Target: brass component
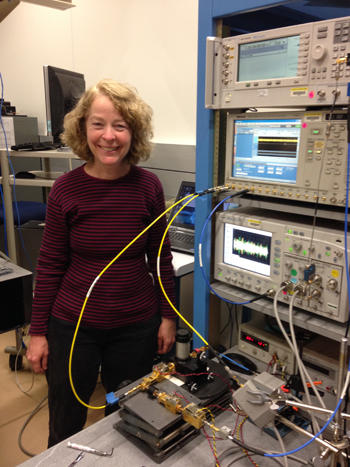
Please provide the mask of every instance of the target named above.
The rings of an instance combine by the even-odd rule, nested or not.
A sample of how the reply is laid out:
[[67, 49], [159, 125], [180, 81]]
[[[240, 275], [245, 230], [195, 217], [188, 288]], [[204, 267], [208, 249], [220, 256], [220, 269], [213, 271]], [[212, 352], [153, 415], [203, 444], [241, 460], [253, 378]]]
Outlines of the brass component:
[[336, 63], [339, 64], [346, 63], [347, 59], [346, 57], [341, 57], [336, 59]]
[[159, 392], [155, 391], [153, 395], [156, 395], [158, 401], [169, 411], [174, 414], [181, 413], [183, 420], [185, 421], [197, 429], [200, 429], [203, 425], [205, 420], [205, 411], [193, 403], [191, 403], [184, 407], [182, 406], [180, 398], [173, 395], [170, 395], [164, 392]]
[[[183, 420], [193, 426], [194, 428], [199, 429], [206, 423], [207, 423], [205, 409], [202, 409], [193, 403], [190, 403], [183, 408], [182, 401], [179, 397], [155, 390], [154, 389], [153, 394], [162, 405], [173, 414], [181, 413]], [[128, 391], [124, 396], [128, 396], [138, 391], [147, 391], [151, 385], [157, 382], [159, 382], [166, 378], [168, 374], [174, 372], [175, 368], [175, 363], [170, 363], [168, 364], [162, 363], [156, 366], [155, 366], [151, 374], [143, 379], [141, 383]], [[218, 430], [212, 423], [211, 428]], [[205, 346], [200, 350], [206, 350]], [[193, 352], [190, 357], [194, 357]]]
[[182, 407], [180, 398], [173, 396], [167, 394], [163, 392], [161, 392], [157, 394], [157, 399], [165, 408], [171, 412], [171, 413], [176, 414], [181, 412], [183, 408]]
[[205, 420], [205, 412], [197, 407], [194, 403], [190, 403], [182, 409], [182, 416], [184, 420], [193, 426], [197, 429], [201, 429], [203, 425]]
[[156, 366], [155, 366], [151, 374], [143, 379], [141, 383], [128, 391], [124, 396], [128, 396], [135, 392], [139, 391], [139, 390], [143, 391], [147, 390], [150, 386], [156, 382], [159, 382], [166, 378], [167, 374], [174, 372], [175, 368], [175, 363], [164, 364], [166, 363], [162, 363]]

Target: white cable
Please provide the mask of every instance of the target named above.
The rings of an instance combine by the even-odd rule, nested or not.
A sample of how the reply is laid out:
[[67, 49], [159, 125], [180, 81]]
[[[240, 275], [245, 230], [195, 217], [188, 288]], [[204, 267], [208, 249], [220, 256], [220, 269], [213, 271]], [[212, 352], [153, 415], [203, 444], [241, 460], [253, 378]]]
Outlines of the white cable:
[[343, 389], [340, 396], [340, 399], [344, 399], [346, 395], [346, 393], [350, 380], [350, 371], [348, 370], [344, 385]]
[[[273, 430], [278, 441], [280, 445], [282, 452], [286, 452], [285, 446], [282, 438], [277, 428], [275, 422], [275, 418], [272, 423]], [[288, 458], [287, 456], [283, 458], [284, 464], [285, 467], [289, 467]]]
[[[292, 341], [294, 349], [294, 352], [303, 382], [306, 376], [322, 408], [326, 408], [325, 404], [320, 395], [318, 390], [315, 385], [302, 360], [300, 357], [297, 344], [294, 328], [293, 317], [293, 308], [295, 299], [298, 292], [297, 290], [292, 297], [289, 306], [289, 322]], [[309, 391], [307, 389], [307, 384], [304, 388], [306, 395], [309, 395]]]
[[28, 395], [29, 391], [30, 392], [34, 385], [34, 373], [35, 372], [31, 371], [31, 377], [32, 375], [30, 386], [29, 385], [28, 389], [24, 389], [19, 381], [18, 376], [17, 363], [20, 350], [19, 350], [16, 356], [15, 365], [15, 381], [16, 385], [20, 391], [24, 394]]
[[33, 387], [34, 383], [34, 373], [32, 369], [31, 370], [31, 376], [32, 376], [30, 385], [28, 389], [24, 389], [20, 383], [18, 377], [18, 370], [17, 366], [18, 362], [18, 359], [22, 350], [22, 345], [21, 345], [16, 355], [15, 362], [15, 381], [17, 386], [20, 391], [26, 395], [30, 392]]
[[[295, 351], [293, 344], [289, 338], [282, 323], [278, 313], [278, 307], [277, 302], [279, 294], [285, 289], [285, 285], [276, 292], [274, 299], [273, 307], [276, 320], [283, 335], [286, 341], [293, 352], [297, 359], [298, 364], [298, 359], [299, 353]], [[316, 433], [320, 431], [320, 429], [315, 417], [315, 415], [311, 413], [310, 415], [314, 429]], [[307, 387], [304, 386], [305, 394], [308, 401], [309, 405], [311, 405], [311, 401], [309, 392]], [[306, 385], [304, 376], [301, 370], [302, 382]], [[300, 356], [299, 359], [300, 361]]]

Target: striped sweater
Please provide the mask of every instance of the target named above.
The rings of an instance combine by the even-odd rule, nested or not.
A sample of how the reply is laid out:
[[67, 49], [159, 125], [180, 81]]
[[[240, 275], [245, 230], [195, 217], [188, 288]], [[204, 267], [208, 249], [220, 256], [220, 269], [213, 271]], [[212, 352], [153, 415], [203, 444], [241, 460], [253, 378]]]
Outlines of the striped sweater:
[[[38, 263], [30, 335], [46, 335], [49, 315], [71, 322], [77, 321], [86, 295], [93, 281], [112, 259], [165, 209], [163, 190], [158, 179], [154, 174], [134, 165], [127, 175], [116, 180], [104, 180], [89, 176], [82, 166], [58, 178], [49, 194], [45, 228]], [[95, 284], [86, 305], [81, 325], [101, 329], [117, 327], [148, 319], [160, 310], [162, 316], [175, 319], [175, 315], [161, 292], [156, 275], [156, 261], [159, 245], [167, 222], [164, 217], [136, 241], [108, 268]], [[167, 239], [162, 252], [161, 265], [162, 282], [170, 299], [174, 301], [174, 285], [170, 246]]]

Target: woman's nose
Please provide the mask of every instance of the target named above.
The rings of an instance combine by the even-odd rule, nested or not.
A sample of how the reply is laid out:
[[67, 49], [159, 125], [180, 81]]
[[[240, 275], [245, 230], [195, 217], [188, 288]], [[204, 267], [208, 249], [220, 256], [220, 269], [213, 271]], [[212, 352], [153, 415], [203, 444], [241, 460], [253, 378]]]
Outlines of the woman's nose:
[[107, 140], [111, 140], [115, 138], [115, 132], [112, 126], [107, 125], [104, 129], [103, 136], [103, 138]]

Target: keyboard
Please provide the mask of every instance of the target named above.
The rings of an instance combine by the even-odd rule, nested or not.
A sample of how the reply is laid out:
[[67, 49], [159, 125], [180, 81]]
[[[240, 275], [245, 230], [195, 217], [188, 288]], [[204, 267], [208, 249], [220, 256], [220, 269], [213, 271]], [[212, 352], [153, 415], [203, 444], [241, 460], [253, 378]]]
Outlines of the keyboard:
[[17, 151], [36, 151], [51, 150], [56, 149], [61, 145], [48, 142], [29, 142], [27, 143], [23, 143], [11, 146], [11, 149]]
[[178, 249], [182, 251], [193, 252], [194, 250], [194, 234], [190, 232], [187, 233], [173, 230], [169, 230], [169, 235], [171, 246], [174, 249]]

